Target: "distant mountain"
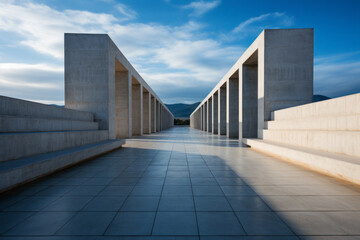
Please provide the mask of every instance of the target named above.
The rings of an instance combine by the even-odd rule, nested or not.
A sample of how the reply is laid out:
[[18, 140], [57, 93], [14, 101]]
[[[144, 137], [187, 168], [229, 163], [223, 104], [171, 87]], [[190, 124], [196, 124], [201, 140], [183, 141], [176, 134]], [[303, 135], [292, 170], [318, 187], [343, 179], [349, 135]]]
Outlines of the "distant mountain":
[[175, 104], [166, 104], [166, 105], [171, 112], [173, 113], [174, 117], [186, 117], [186, 118], [190, 117], [190, 115], [196, 108], [200, 103], [201, 102], [196, 102], [198, 103], [188, 104], [179, 103]]
[[322, 95], [313, 95], [313, 102], [317, 102], [330, 99], [329, 97]]

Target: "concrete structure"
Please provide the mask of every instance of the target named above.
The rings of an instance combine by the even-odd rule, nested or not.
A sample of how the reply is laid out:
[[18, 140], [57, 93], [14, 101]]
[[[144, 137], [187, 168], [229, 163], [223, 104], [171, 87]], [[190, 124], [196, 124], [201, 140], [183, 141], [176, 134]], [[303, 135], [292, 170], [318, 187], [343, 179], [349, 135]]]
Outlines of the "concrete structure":
[[265, 128], [263, 131], [263, 139], [245, 139], [244, 143], [257, 150], [265, 152], [329, 175], [341, 178], [345, 180], [360, 184], [360, 94], [356, 94], [347, 96], [314, 103], [299, 106], [276, 111], [272, 113], [272, 117], [270, 121], [265, 122]]
[[[191, 116], [191, 121], [198, 121], [199, 116], [198, 112], [217, 92], [218, 96], [218, 134], [225, 134], [230, 138], [235, 138], [262, 137], [262, 130], [266, 121], [270, 120], [271, 116], [271, 112], [276, 110], [312, 102], [313, 88], [313, 29], [265, 29], [257, 38], [208, 95], [194, 111]], [[224, 125], [224, 116], [226, 116], [226, 125]], [[203, 112], [205, 118], [208, 116]]]
[[[276, 30], [264, 30], [255, 41], [245, 52], [236, 63], [203, 101], [191, 116], [191, 122], [197, 123], [204, 117], [218, 117], [218, 135], [226, 134], [228, 138], [238, 138], [245, 145], [317, 171], [355, 183], [360, 184], [360, 122], [360, 94], [315, 103], [311, 103], [313, 92], [313, 29], [278, 29]], [[218, 98], [218, 107], [217, 112], [213, 111], [211, 116], [200, 110], [214, 98]], [[192, 128], [201, 129], [198, 124], [191, 123]]]
[[[161, 120], [159, 111], [155, 122], [158, 127], [155, 131], [163, 130], [173, 125], [173, 116], [156, 94], [144, 80], [117, 47], [107, 34], [65, 34], [65, 104], [66, 108], [75, 109], [85, 111], [93, 112], [97, 121], [100, 123], [100, 129], [107, 130], [111, 139], [126, 138], [136, 135], [138, 136], [144, 134], [144, 119], [149, 120], [152, 112], [146, 111], [147, 116], [143, 117], [143, 93], [157, 101], [158, 105], [153, 114], [161, 108], [162, 118]], [[146, 124], [145, 133], [149, 133], [148, 127]]]
[[65, 108], [53, 106], [0, 96], [0, 192], [9, 189], [93, 157], [121, 147], [126, 141], [122, 138], [151, 133], [173, 127], [173, 116], [154, 92], [136, 71], [107, 35], [101, 34], [65, 34]]

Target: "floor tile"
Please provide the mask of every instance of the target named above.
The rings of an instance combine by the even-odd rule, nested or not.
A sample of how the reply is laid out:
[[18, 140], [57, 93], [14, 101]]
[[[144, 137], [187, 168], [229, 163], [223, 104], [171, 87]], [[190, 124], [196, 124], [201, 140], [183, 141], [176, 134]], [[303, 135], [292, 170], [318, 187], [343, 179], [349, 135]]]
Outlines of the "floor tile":
[[160, 197], [152, 196], [131, 196], [127, 198], [127, 199], [124, 203], [121, 209], [121, 211], [156, 211], [158, 206]]
[[88, 186], [82, 185], [74, 188], [65, 194], [65, 196], [94, 196], [98, 195], [100, 191], [104, 189], [104, 186]]
[[216, 186], [192, 186], [193, 190], [194, 196], [222, 196], [224, 195], [220, 187]]
[[248, 235], [293, 235], [293, 233], [285, 223], [273, 212], [237, 212], [236, 214], [245, 230]]
[[101, 235], [103, 234], [114, 217], [117, 212], [79, 212], [68, 222], [61, 229], [56, 232], [57, 235]]
[[194, 186], [216, 186], [218, 185], [215, 179], [216, 178], [208, 177], [204, 178], [198, 177], [192, 177], [191, 180], [191, 184]]
[[167, 177], [165, 180], [165, 185], [182, 185], [182, 186], [186, 185], [190, 185], [190, 178], [186, 177]]
[[280, 212], [279, 215], [296, 234], [301, 235], [360, 235], [360, 230], [359, 226], [360, 218], [360, 212], [343, 212]]
[[4, 209], [4, 211], [39, 211], [43, 209], [50, 204], [55, 201], [58, 197], [54, 197], [46, 196], [39, 197], [35, 196], [37, 197], [28, 197]]
[[205, 196], [201, 197], [194, 197], [196, 209], [196, 211], [233, 211], [228, 202], [226, 198], [222, 196], [218, 197], [214, 196]]
[[5, 232], [16, 225], [17, 224], [23, 221], [28, 217], [32, 215], [34, 213], [28, 212], [0, 212], [0, 234], [4, 233]]
[[119, 212], [113, 221], [110, 225], [104, 235], [139, 235], [137, 236], [146, 235], [150, 235], [152, 228], [155, 216], [155, 212]]
[[247, 186], [221, 186], [222, 191], [223, 191], [226, 196], [255, 196], [257, 195], [255, 191], [249, 187]]
[[197, 218], [199, 227], [200, 235], [246, 235], [242, 227], [238, 221], [234, 213], [232, 212], [197, 212]]
[[162, 192], [162, 195], [167, 196], [192, 196], [192, 192], [191, 187], [190, 185], [183, 186], [165, 185]]
[[242, 196], [228, 196], [227, 198], [231, 206], [234, 210], [235, 211], [271, 211], [271, 210], [267, 205], [260, 197]]
[[93, 197], [91, 196], [65, 196], [58, 199], [42, 210], [47, 211], [78, 211], [82, 209]]
[[154, 186], [135, 186], [131, 193], [131, 196], [160, 196], [162, 190], [162, 186], [152, 185]]
[[126, 198], [125, 196], [100, 196], [92, 199], [82, 210], [83, 211], [118, 211], [124, 202]]
[[159, 211], [173, 211], [171, 212], [178, 211], [193, 211], [195, 210], [194, 206], [194, 202], [193, 198], [189, 196], [189, 197], [178, 196], [174, 197], [165, 196], [163, 195], [160, 200], [159, 209]]
[[198, 233], [196, 221], [196, 217], [194, 212], [158, 212], [155, 219], [154, 227], [152, 235], [197, 235]]
[[70, 219], [75, 213], [69, 212], [39, 212], [34, 215], [28, 218], [24, 221], [20, 223], [10, 230], [4, 234], [7, 235], [16, 235], [20, 236], [31, 235], [52, 235]]
[[99, 194], [99, 195], [104, 196], [125, 196], [129, 195], [133, 188], [133, 186], [118, 186], [112, 185], [104, 188]]

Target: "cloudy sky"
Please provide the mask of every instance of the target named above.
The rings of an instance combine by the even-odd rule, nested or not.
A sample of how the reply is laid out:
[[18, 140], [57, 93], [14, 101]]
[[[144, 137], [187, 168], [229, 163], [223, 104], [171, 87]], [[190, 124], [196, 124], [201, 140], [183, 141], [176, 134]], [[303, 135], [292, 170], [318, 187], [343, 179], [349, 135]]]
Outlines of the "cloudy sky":
[[315, 93], [335, 97], [360, 92], [360, 1], [354, 0], [301, 0], [296, 1], [262, 0], [110, 0], [0, 0], [0, 95], [9, 96], [47, 103], [64, 104], [63, 47], [63, 36], [65, 32], [77, 32], [108, 33], [120, 49], [143, 77], [162, 99], [166, 103], [175, 103], [179, 102], [192, 103], [203, 99], [264, 28], [303, 28], [310, 27], [315, 29], [315, 79], [314, 88]]

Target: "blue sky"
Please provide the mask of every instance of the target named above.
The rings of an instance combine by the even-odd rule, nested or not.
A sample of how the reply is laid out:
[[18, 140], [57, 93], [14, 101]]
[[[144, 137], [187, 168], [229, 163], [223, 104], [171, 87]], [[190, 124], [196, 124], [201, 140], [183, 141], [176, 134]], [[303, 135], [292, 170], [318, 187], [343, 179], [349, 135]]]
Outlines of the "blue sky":
[[79, 32], [108, 33], [129, 60], [165, 103], [175, 103], [179, 102], [192, 103], [203, 99], [260, 33], [265, 28], [315, 28], [314, 64], [314, 93], [335, 97], [360, 92], [360, 0], [303, 0], [299, 1], [259, 0], [250, 1], [233, 0], [99, 0], [0, 0], [0, 95], [3, 95], [47, 103], [64, 104], [63, 47], [63, 32]]

